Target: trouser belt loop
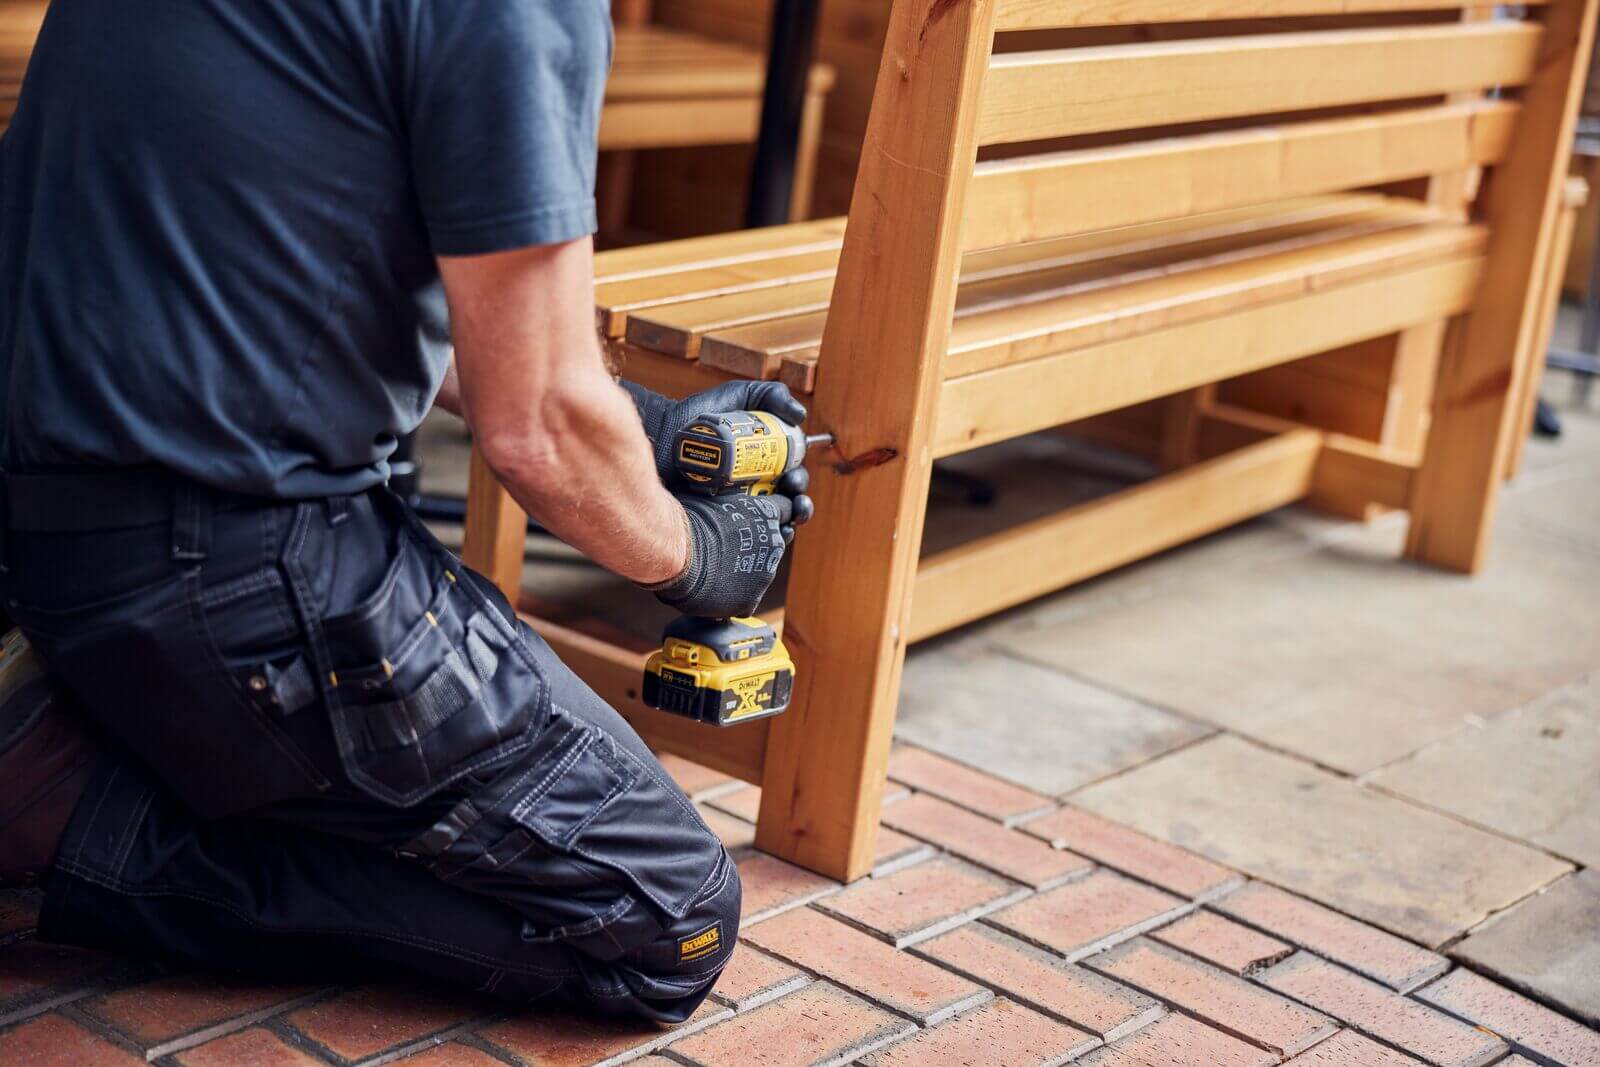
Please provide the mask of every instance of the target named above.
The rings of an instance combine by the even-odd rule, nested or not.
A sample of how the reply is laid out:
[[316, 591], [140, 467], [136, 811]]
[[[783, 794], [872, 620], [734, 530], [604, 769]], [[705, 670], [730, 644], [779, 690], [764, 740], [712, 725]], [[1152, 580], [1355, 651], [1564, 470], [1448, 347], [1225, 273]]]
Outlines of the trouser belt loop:
[[327, 522], [330, 528], [338, 527], [350, 518], [351, 510], [351, 501], [349, 496], [331, 496], [324, 499]]
[[172, 539], [172, 558], [177, 563], [203, 562], [207, 558], [211, 532], [213, 508], [212, 500], [205, 490], [197, 486], [179, 483], [174, 489], [171, 527]]

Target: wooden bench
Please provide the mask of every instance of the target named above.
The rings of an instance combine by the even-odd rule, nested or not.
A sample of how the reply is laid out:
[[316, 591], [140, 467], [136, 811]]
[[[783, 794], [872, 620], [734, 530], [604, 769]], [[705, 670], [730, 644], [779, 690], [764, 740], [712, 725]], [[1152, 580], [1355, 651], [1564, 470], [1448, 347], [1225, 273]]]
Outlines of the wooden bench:
[[25, 71], [47, 4], [42, 0], [0, 0], [0, 132], [8, 126], [16, 105]]
[[[604, 158], [600, 180], [606, 231], [621, 230], [636, 165], [632, 150], [755, 143], [759, 129], [767, 58], [754, 49], [677, 29], [645, 24], [646, 12], [638, 5], [617, 4], [613, 67], [607, 87], [599, 135], [600, 150], [614, 154]], [[836, 76], [827, 64], [815, 64], [810, 73], [797, 153], [790, 218], [803, 218], [809, 213], [825, 103]]]
[[[781, 378], [811, 394], [812, 428], [837, 434], [838, 449], [812, 464], [818, 516], [794, 548], [783, 625], [800, 670], [794, 708], [772, 721], [720, 733], [658, 715], [637, 703], [640, 655], [569, 627], [532, 620], [563, 656], [654, 744], [763, 785], [757, 845], [838, 879], [868, 872], [906, 645], [1299, 499], [1410, 510], [1409, 557], [1467, 573], [1482, 567], [1541, 304], [1536, 274], [1552, 253], [1579, 90], [1598, 0], [1547, 0], [1522, 19], [1493, 19], [1490, 5], [1436, 0], [998, 0], [992, 3], [896, 0], [850, 217], [613, 252], [598, 259], [597, 321], [631, 379], [679, 396], [734, 375]], [[928, 557], [919, 556], [932, 462], [983, 446], [1153, 403], [1159, 403], [1165, 474], [1134, 487]], [[1437, 371], [1422, 455], [1219, 402], [1216, 383], [1381, 338]], [[514, 596], [521, 579], [524, 518], [476, 460], [468, 519], [466, 558]]]

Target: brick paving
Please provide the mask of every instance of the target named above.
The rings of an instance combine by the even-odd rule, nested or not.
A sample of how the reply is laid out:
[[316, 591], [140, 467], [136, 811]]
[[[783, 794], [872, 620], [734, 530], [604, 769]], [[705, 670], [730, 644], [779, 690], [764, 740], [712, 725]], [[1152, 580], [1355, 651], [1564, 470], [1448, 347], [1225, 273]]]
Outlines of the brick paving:
[[640, 1067], [808, 1067], [815, 1064], [1142, 1067], [1405, 1067], [1459, 1065], [1600, 1067], [1600, 1032], [1421, 946], [1167, 844], [918, 749], [900, 748], [890, 773], [912, 793], [889, 806], [876, 876], [846, 888], [752, 849], [752, 799], [737, 782], [679, 759], [669, 763], [733, 847], [746, 883], [746, 927], [725, 979], [694, 1019], [677, 1029], [549, 1012], [517, 1012], [474, 998], [400, 985], [273, 985], [171, 970], [156, 963], [45, 945], [32, 937], [39, 897], [27, 891], [0, 892], [0, 1064], [10, 1067], [93, 1067], [152, 1062], [165, 1067], [336, 1067], [401, 1063], [414, 1067], [579, 1066], [628, 1063]]

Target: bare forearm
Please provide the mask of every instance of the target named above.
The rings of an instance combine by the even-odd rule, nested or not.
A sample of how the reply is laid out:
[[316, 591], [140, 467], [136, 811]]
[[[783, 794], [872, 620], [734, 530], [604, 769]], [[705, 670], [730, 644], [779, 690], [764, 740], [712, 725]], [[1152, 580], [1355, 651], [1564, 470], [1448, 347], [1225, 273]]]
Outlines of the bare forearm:
[[662, 487], [636, 408], [608, 374], [592, 324], [592, 251], [586, 241], [466, 259], [441, 259], [456, 346], [456, 408], [466, 417], [485, 460], [521, 506], [546, 527], [602, 565], [634, 581], [653, 585], [676, 577], [687, 565], [690, 547], [682, 509]]
[[528, 448], [507, 452], [489, 448], [484, 454], [518, 504], [554, 534], [601, 565], [634, 581], [652, 585], [675, 577], [687, 566], [689, 550], [682, 509], [661, 485], [631, 401], [603, 373], [595, 377], [557, 384], [543, 395], [530, 417], [539, 423]]

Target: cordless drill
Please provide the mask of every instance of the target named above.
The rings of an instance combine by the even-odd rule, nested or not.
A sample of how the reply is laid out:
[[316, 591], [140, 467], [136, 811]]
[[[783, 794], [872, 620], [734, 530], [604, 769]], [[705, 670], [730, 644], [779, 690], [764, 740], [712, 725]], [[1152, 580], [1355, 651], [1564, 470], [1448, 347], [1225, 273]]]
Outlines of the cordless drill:
[[[717, 726], [729, 726], [779, 714], [789, 707], [794, 681], [794, 663], [773, 627], [757, 617], [716, 619], [684, 616], [671, 623], [663, 634], [663, 648], [648, 658], [643, 681], [643, 699], [648, 706]], [[809, 448], [832, 443], [831, 435], [810, 435], [766, 412], [733, 412], [699, 417], [675, 437], [673, 452], [675, 467], [689, 491], [711, 497], [734, 495], [764, 496], [773, 494], [780, 479], [801, 466]]]

